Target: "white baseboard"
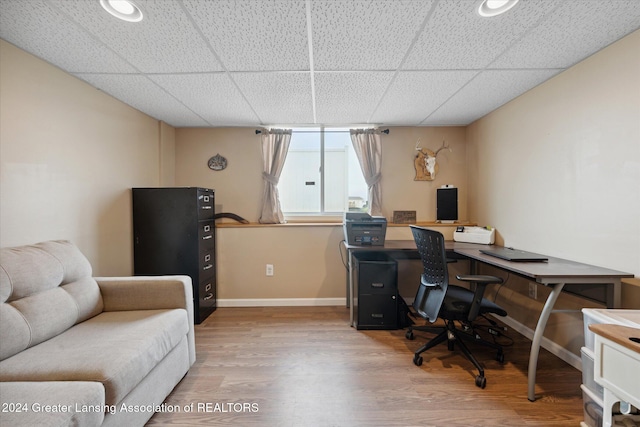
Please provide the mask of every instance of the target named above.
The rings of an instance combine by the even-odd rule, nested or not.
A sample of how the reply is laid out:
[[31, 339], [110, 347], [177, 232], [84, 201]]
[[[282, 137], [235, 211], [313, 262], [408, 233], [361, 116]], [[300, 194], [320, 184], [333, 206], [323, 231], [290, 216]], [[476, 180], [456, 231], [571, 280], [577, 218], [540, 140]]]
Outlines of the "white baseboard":
[[275, 298], [271, 299], [217, 299], [217, 307], [268, 307], [275, 306], [342, 306], [346, 307], [346, 298]]
[[[552, 341], [545, 337], [543, 337], [541, 341], [541, 347], [547, 350], [570, 365], [581, 371], [582, 369], [582, 362], [580, 357], [569, 351], [560, 345]], [[518, 332], [529, 339], [533, 340], [534, 331], [509, 316], [504, 317], [494, 316], [497, 319], [512, 329]]]

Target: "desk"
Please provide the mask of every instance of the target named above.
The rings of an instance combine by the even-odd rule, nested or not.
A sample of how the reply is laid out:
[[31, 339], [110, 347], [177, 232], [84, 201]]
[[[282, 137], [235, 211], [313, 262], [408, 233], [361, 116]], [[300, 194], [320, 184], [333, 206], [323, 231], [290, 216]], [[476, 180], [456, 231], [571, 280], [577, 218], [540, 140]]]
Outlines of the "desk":
[[[534, 332], [530, 354], [528, 369], [528, 397], [529, 401], [535, 401], [535, 382], [538, 358], [540, 347], [547, 321], [560, 294], [565, 284], [586, 285], [601, 284], [610, 286], [611, 290], [608, 294], [607, 307], [611, 308], [620, 307], [621, 278], [634, 277], [631, 274], [552, 257], [546, 262], [511, 262], [483, 254], [479, 251], [487, 245], [446, 241], [445, 246], [446, 250], [454, 256], [463, 257], [471, 260], [471, 272], [476, 272], [476, 263], [479, 262], [502, 269], [551, 288], [551, 292], [545, 302]], [[351, 302], [353, 298], [353, 254], [362, 251], [381, 251], [391, 255], [400, 254], [403, 258], [417, 253], [415, 242], [410, 240], [391, 240], [385, 242], [385, 246], [357, 246], [345, 244], [348, 264], [347, 283], [348, 289], [347, 293], [348, 303], [351, 308], [351, 325], [353, 325], [353, 308]]]

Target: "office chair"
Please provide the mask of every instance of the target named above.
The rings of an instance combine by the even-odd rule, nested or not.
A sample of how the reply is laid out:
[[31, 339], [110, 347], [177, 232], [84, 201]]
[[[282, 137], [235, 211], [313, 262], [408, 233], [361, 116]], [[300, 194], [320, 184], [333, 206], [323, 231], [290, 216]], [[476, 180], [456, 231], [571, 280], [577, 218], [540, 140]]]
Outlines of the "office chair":
[[[479, 315], [493, 313], [502, 316], [508, 315], [504, 309], [483, 297], [485, 287], [489, 284], [504, 282], [500, 277], [481, 275], [456, 275], [458, 280], [475, 284], [475, 292], [459, 286], [449, 285], [447, 262], [444, 238], [441, 233], [421, 227], [410, 225], [423, 266], [420, 285], [413, 303], [413, 307], [418, 315], [432, 323], [441, 318], [445, 323], [443, 327], [426, 326], [410, 326], [406, 334], [407, 339], [414, 339], [413, 330], [425, 331], [438, 334], [415, 352], [413, 361], [416, 366], [420, 366], [424, 360], [420, 354], [446, 340], [450, 351], [454, 350], [455, 343], [479, 371], [475, 382], [478, 387], [485, 388], [486, 382], [483, 368], [469, 350], [464, 341], [474, 342], [497, 350], [496, 359], [501, 363], [505, 362], [502, 346], [494, 342], [483, 340], [474, 330], [473, 323]], [[462, 330], [456, 327], [455, 322], [462, 324]]]

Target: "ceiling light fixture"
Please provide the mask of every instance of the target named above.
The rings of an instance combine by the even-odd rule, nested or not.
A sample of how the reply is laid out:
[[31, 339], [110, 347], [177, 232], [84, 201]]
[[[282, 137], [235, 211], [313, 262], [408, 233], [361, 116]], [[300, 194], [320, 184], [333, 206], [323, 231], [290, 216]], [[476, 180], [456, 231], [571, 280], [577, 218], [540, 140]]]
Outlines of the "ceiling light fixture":
[[130, 22], [138, 22], [143, 19], [143, 15], [140, 9], [132, 2], [128, 0], [100, 0], [101, 6], [109, 13], [119, 19]]
[[477, 10], [478, 14], [483, 17], [491, 17], [499, 15], [509, 10], [517, 4], [519, 0], [483, 0], [479, 2]]

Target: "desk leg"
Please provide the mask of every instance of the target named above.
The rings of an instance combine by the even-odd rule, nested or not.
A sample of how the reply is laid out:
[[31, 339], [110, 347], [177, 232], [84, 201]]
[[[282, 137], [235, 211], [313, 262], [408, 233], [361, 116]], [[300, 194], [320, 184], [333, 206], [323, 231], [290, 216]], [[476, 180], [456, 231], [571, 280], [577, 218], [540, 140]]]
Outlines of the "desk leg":
[[549, 317], [558, 298], [564, 286], [564, 283], [552, 284], [551, 291], [545, 303], [541, 313], [534, 333], [530, 354], [528, 369], [528, 397], [529, 401], [535, 401], [535, 391], [536, 375], [538, 356], [545, 327]]

